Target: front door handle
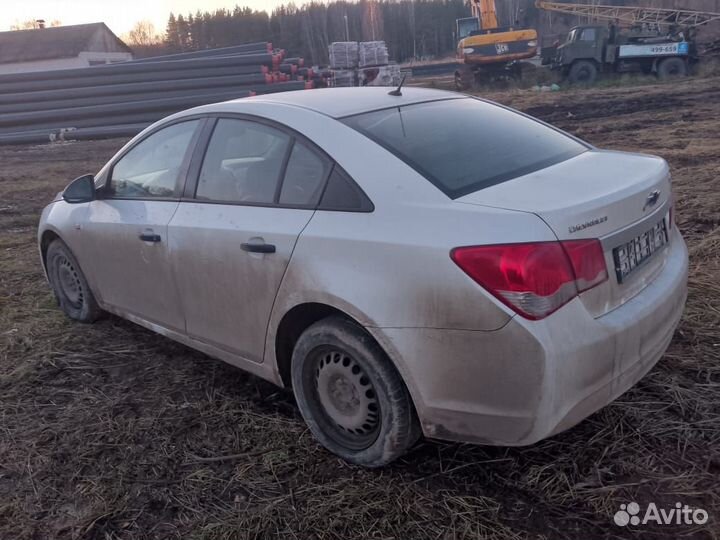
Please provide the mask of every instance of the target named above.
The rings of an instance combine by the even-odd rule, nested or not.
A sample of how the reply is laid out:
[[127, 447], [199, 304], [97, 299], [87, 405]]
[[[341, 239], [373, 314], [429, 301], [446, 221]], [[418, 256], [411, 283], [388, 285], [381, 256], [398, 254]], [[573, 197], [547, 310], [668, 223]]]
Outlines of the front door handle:
[[268, 244], [264, 243], [260, 244], [242, 243], [241, 245], [241, 249], [248, 252], [259, 253], [276, 253], [276, 246], [272, 244]]
[[160, 235], [151, 233], [141, 233], [139, 236], [140, 240], [150, 242], [159, 242], [162, 240], [161, 239]]

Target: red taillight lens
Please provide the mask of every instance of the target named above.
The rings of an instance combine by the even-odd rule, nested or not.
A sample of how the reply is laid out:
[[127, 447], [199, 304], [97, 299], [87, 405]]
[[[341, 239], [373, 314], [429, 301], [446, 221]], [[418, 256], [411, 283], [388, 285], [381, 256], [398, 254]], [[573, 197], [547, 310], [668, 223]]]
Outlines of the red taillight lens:
[[606, 280], [608, 276], [603, 251], [599, 240], [595, 239], [563, 241], [561, 244], [567, 254], [573, 269], [575, 276], [578, 292], [582, 292], [592, 288]]
[[608, 278], [602, 248], [598, 240], [577, 240], [579, 241], [526, 243], [454, 248], [451, 253], [452, 260], [475, 281], [519, 314], [531, 320], [541, 319], [554, 312], [581, 292], [597, 285]]

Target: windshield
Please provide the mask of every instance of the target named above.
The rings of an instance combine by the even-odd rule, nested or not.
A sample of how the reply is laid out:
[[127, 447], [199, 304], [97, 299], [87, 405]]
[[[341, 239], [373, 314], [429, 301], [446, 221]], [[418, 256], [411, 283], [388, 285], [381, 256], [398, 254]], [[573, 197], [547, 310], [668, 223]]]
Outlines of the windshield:
[[452, 199], [538, 170], [571, 158], [587, 150], [586, 146], [557, 130], [509, 109], [477, 99], [466, 98], [436, 101], [365, 113], [345, 118], [343, 122], [362, 133], [393, 153], [421, 174]]

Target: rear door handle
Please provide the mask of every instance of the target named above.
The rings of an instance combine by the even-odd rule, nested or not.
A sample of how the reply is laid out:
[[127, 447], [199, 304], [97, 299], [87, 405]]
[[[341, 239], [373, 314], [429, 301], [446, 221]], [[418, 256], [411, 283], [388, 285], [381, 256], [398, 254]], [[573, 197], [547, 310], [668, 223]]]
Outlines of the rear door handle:
[[140, 240], [150, 242], [159, 242], [162, 240], [161, 239], [160, 235], [151, 233], [141, 233], [139, 236]]
[[276, 246], [272, 244], [267, 244], [265, 243], [261, 244], [241, 243], [241, 249], [248, 252], [259, 253], [276, 253]]

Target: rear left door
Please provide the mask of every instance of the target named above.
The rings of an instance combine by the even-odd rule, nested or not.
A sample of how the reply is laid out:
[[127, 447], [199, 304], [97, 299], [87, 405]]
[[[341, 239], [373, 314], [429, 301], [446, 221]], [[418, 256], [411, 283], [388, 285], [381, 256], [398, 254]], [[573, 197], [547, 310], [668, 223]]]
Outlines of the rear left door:
[[298, 237], [313, 215], [331, 168], [330, 160], [298, 135], [279, 126], [248, 118], [218, 118], [204, 153], [198, 147], [189, 179], [189, 189], [169, 225], [170, 254], [177, 283], [181, 292], [188, 336], [254, 362], [262, 362], [267, 326], [274, 301]]

